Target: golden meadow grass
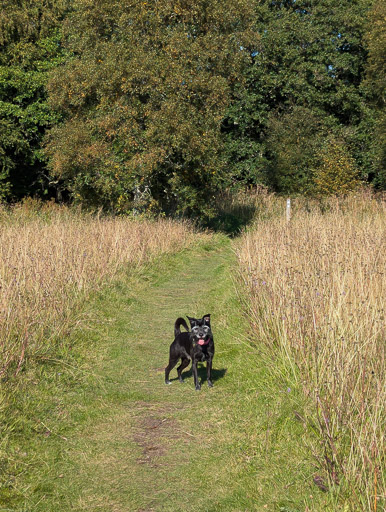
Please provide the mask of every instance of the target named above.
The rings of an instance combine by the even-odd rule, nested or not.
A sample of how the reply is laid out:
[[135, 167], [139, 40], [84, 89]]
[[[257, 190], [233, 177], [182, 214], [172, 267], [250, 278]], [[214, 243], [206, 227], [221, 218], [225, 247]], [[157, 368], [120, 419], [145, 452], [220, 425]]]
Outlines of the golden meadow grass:
[[242, 275], [248, 289], [247, 304], [257, 345], [264, 342], [272, 351], [273, 365], [283, 363], [310, 399], [308, 424], [319, 434], [312, 451], [324, 473], [315, 476], [317, 482], [323, 486], [339, 483], [351, 497], [355, 510], [381, 510], [385, 494], [385, 476], [382, 472], [384, 460], [385, 405], [385, 295], [386, 273], [385, 262], [386, 246], [385, 229], [386, 225], [385, 204], [369, 195], [357, 194], [345, 199], [333, 199], [320, 203], [300, 200], [289, 223], [284, 218], [285, 201], [282, 200], [282, 216], [275, 219], [257, 221], [253, 229], [244, 234], [238, 253]]
[[25, 357], [32, 354], [44, 354], [53, 342], [57, 342], [78, 319], [76, 310], [79, 303], [91, 291], [96, 290], [109, 280], [115, 278], [123, 267], [134, 270], [140, 265], [158, 255], [175, 251], [189, 245], [193, 229], [188, 224], [162, 219], [156, 221], [101, 217], [54, 205], [45, 205], [29, 201], [9, 209], [0, 209], [0, 344], [1, 355], [0, 376], [13, 364], [17, 373]]

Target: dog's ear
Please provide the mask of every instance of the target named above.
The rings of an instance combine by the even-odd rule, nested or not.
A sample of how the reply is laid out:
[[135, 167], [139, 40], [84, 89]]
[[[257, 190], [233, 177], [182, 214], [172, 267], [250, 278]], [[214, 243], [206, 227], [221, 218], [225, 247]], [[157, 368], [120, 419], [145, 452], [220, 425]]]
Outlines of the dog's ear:
[[210, 326], [210, 314], [208, 314], [206, 315], [203, 316], [204, 323]]
[[194, 327], [196, 325], [197, 321], [195, 318], [189, 317], [187, 314], [187, 317], [190, 323], [191, 327]]

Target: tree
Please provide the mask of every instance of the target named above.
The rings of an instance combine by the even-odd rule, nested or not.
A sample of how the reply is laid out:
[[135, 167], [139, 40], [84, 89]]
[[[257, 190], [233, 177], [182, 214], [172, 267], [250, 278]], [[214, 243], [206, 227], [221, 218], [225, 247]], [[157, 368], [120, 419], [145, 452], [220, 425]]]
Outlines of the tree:
[[305, 107], [296, 106], [281, 114], [273, 112], [268, 118], [267, 127], [266, 148], [269, 155], [270, 166], [267, 172], [270, 172], [269, 179], [277, 191], [289, 194], [308, 194], [312, 192], [314, 184], [313, 179], [313, 169], [317, 163], [319, 149], [323, 144], [329, 131], [325, 120], [310, 109]]
[[48, 77], [48, 71], [58, 64], [63, 57], [60, 41], [59, 25], [68, 7], [67, 0], [58, 0], [48, 3], [43, 0], [30, 1], [22, 0], [16, 3], [10, 0], [4, 0], [0, 16], [0, 200], [10, 198], [17, 199], [29, 194], [47, 192], [48, 183], [46, 165], [46, 160], [41, 151], [42, 138], [46, 128], [57, 122], [57, 116], [48, 107], [45, 87]]
[[[302, 189], [303, 185], [297, 182], [300, 175], [304, 177], [304, 169], [297, 168], [296, 156], [288, 161], [290, 165], [284, 185], [282, 168], [275, 174], [274, 162], [278, 159], [279, 140], [273, 152], [272, 142], [275, 136], [271, 131], [273, 127], [281, 131], [289, 121], [295, 129], [300, 109], [308, 110], [312, 119], [323, 119], [323, 125], [338, 138], [344, 138], [352, 154], [360, 160], [363, 149], [363, 142], [360, 130], [365, 106], [363, 94], [360, 88], [367, 54], [363, 41], [366, 18], [369, 7], [368, 2], [363, 0], [345, 0], [338, 2], [331, 0], [296, 0], [279, 1], [264, 0], [256, 3], [256, 19], [254, 29], [258, 36], [251, 48], [249, 65], [245, 69], [246, 87], [240, 87], [235, 90], [232, 104], [224, 124], [224, 135], [227, 141], [230, 174], [236, 176], [241, 183], [261, 182], [283, 192]], [[303, 138], [309, 124], [306, 119], [306, 125], [298, 135]], [[312, 130], [316, 138], [314, 122]], [[323, 139], [323, 127], [319, 136]]]
[[212, 199], [223, 178], [221, 123], [230, 98], [230, 85], [238, 79], [238, 71], [245, 56], [239, 48], [246, 44], [250, 10], [247, 0], [212, 1], [200, 0], [193, 5], [185, 0], [137, 2], [131, 0], [90, 2], [86, 0], [77, 0], [73, 14], [68, 18], [64, 28], [66, 49], [74, 55], [63, 67], [54, 70], [49, 84], [50, 104], [64, 116], [65, 121], [51, 130], [46, 143], [52, 175], [63, 180], [77, 200], [125, 212], [133, 207], [137, 192], [148, 190], [149, 208], [181, 214], [207, 215], [213, 210]]
[[385, 189], [386, 185], [386, 96], [385, 96], [386, 84], [386, 2], [375, 2], [369, 17], [369, 28], [365, 39], [369, 53], [366, 70], [366, 79], [364, 83], [364, 88], [368, 95], [370, 107], [368, 113], [367, 122], [372, 128], [371, 132], [372, 136], [371, 141], [372, 169], [374, 173], [376, 186]]

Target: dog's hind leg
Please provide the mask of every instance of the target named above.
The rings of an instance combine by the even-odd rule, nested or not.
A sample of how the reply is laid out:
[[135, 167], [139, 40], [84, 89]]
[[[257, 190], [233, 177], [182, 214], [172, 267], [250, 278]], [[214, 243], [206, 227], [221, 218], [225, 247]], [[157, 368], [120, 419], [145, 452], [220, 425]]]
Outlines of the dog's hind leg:
[[212, 358], [210, 358], [207, 362], [207, 382], [209, 387], [213, 387], [213, 383], [211, 379], [212, 365]]
[[179, 357], [171, 359], [170, 358], [168, 366], [165, 369], [165, 384], [171, 384], [169, 377], [170, 372], [176, 365], [179, 359]]
[[186, 368], [189, 364], [190, 363], [190, 359], [188, 358], [183, 358], [181, 364], [177, 369], [178, 376], [180, 383], [183, 383], [184, 381], [182, 378], [182, 370]]

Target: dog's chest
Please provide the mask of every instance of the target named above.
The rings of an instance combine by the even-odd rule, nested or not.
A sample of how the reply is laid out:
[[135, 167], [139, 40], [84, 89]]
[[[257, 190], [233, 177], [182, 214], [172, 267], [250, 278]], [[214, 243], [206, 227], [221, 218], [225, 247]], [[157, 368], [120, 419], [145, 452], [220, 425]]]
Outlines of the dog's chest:
[[207, 347], [201, 348], [199, 348], [197, 347], [195, 355], [195, 359], [198, 361], [207, 361], [210, 359], [210, 355], [207, 349]]

